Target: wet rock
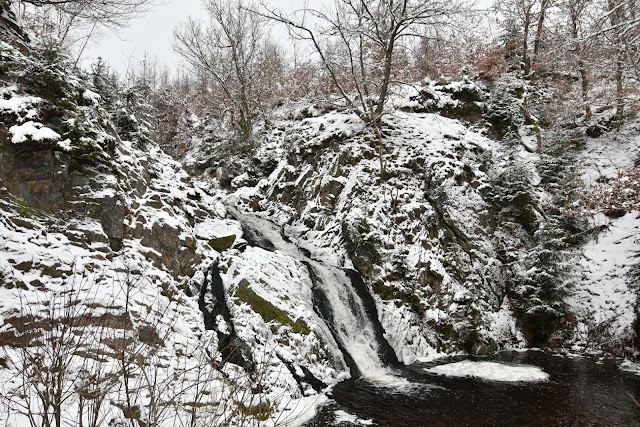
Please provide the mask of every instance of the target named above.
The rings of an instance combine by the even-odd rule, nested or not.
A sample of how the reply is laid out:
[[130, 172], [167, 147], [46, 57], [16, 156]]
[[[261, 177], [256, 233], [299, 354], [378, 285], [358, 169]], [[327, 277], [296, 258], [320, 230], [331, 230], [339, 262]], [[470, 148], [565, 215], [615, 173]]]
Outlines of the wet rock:
[[498, 347], [495, 341], [490, 338], [488, 338], [480, 342], [476, 342], [472, 347], [472, 354], [483, 356], [494, 354], [498, 351]]
[[124, 204], [121, 200], [112, 198], [106, 198], [101, 200], [101, 214], [99, 219], [104, 231], [108, 238], [110, 246], [114, 251], [118, 251], [122, 249], [122, 244], [124, 236], [124, 222], [126, 211]]
[[328, 179], [322, 186], [319, 193], [320, 199], [320, 204], [326, 207], [334, 207], [341, 193], [345, 186], [344, 182], [340, 180], [334, 179]]
[[[235, 364], [242, 367], [251, 372], [255, 367], [250, 348], [236, 334], [232, 317], [227, 304], [227, 296], [225, 291], [218, 264], [216, 263], [209, 268], [201, 287], [199, 299], [199, 307], [203, 315], [206, 330], [215, 330], [218, 338], [218, 350], [222, 355], [222, 362]], [[221, 323], [224, 323], [225, 327], [221, 327]]]
[[11, 142], [5, 137], [0, 146], [0, 178], [11, 194], [23, 200], [32, 207], [50, 212], [56, 211], [62, 205], [67, 175], [67, 167], [61, 163], [62, 156], [57, 154], [50, 148], [43, 148], [33, 143], [24, 143], [17, 146]]
[[189, 247], [193, 248], [193, 244], [188, 244], [182, 230], [175, 226], [162, 221], [159, 221], [152, 224], [151, 228], [139, 227], [133, 230], [133, 237], [141, 239], [141, 243], [154, 250], [146, 253], [146, 256], [155, 262], [165, 266], [170, 271], [174, 277], [187, 276], [192, 276], [194, 267], [200, 261], [200, 257], [196, 254], [195, 249], [191, 249]]

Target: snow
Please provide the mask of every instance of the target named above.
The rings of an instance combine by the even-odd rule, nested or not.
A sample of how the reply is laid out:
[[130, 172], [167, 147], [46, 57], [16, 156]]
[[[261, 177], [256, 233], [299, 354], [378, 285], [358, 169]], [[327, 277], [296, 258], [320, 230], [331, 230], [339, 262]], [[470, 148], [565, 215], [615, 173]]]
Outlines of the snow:
[[464, 360], [464, 361], [441, 365], [430, 368], [425, 368], [426, 372], [447, 376], [458, 377], [471, 377], [489, 381], [508, 382], [532, 382], [547, 381], [550, 376], [540, 368], [532, 365], [511, 365], [502, 363]]
[[[325, 351], [334, 360], [337, 367], [346, 366], [334, 340], [326, 324], [314, 311], [310, 277], [307, 269], [300, 261], [303, 257], [292, 244], [284, 241], [281, 237], [275, 224], [257, 217], [240, 214], [228, 208], [246, 224], [264, 234], [277, 248], [277, 252], [270, 252], [260, 248], [248, 247], [241, 253], [229, 253], [224, 266], [226, 273], [223, 278], [225, 282], [225, 287], [231, 289], [230, 294], [244, 280], [248, 282], [252, 291], [275, 307], [288, 313], [292, 321], [303, 320], [314, 333], [307, 335], [295, 334], [291, 331], [287, 331], [288, 341], [295, 337], [296, 347], [279, 345], [276, 351], [281, 354], [285, 352], [299, 359], [316, 360], [306, 365], [316, 377], [328, 384], [336, 383], [340, 372], [322, 367]], [[237, 334], [252, 343], [256, 334], [268, 334], [266, 324], [264, 332], [257, 331], [258, 325], [265, 323], [259, 316], [234, 305], [233, 312], [236, 323]], [[326, 350], [319, 349], [326, 346]]]
[[234, 220], [211, 218], [206, 218], [204, 221], [200, 222], [194, 227], [194, 231], [197, 237], [208, 240], [210, 239], [234, 235], [238, 237], [242, 235], [242, 230], [239, 222]]
[[25, 96], [17, 94], [18, 88], [14, 85], [10, 86], [0, 87], [0, 111], [5, 114], [10, 113], [21, 118], [32, 119], [37, 117], [37, 111], [33, 107], [42, 102], [41, 98], [33, 96]]
[[619, 368], [622, 371], [634, 374], [635, 375], [640, 376], [640, 362], [633, 360], [625, 359], [620, 363]]
[[[463, 315], [470, 293], [450, 272], [452, 249], [444, 246], [445, 230], [437, 230], [441, 213], [464, 234], [473, 238], [474, 259], [458, 248], [469, 267], [480, 275], [489, 275], [497, 268], [487, 223], [488, 207], [479, 191], [489, 185], [487, 174], [479, 170], [483, 163], [495, 156], [496, 143], [470, 130], [458, 121], [434, 114], [391, 111], [384, 117], [385, 153], [390, 178], [382, 182], [378, 181], [379, 165], [377, 146], [365, 124], [352, 114], [332, 111], [322, 115], [282, 124], [285, 131], [267, 136], [269, 152], [281, 152], [279, 164], [272, 173], [255, 187], [238, 189], [228, 198], [244, 211], [259, 209], [279, 224], [284, 224], [284, 233], [299, 247], [308, 250], [312, 259], [340, 267], [355, 268], [344, 246], [343, 226], [361, 226], [369, 230], [362, 238], [372, 240], [384, 261], [371, 266], [371, 282], [378, 281], [406, 293], [413, 293], [418, 279], [428, 269], [443, 280], [438, 289], [425, 288], [419, 299], [428, 317], [422, 318], [398, 300], [384, 300], [374, 295], [379, 318], [389, 342], [401, 362], [410, 363], [419, 358], [432, 358], [452, 349], [442, 348], [434, 325], [446, 325]], [[398, 269], [405, 271], [406, 280], [387, 280]], [[480, 311], [492, 313], [501, 309], [487, 301]], [[521, 338], [501, 338], [499, 342], [516, 347]], [[338, 194], [328, 194], [328, 186], [334, 182], [343, 188]], [[321, 147], [321, 156], [310, 163], [305, 160], [306, 153], [317, 153]], [[278, 199], [290, 199], [293, 188], [301, 199], [282, 204]], [[436, 212], [425, 194], [436, 200], [443, 212]], [[266, 153], [268, 148], [259, 148], [258, 157]], [[518, 331], [514, 326], [499, 332]]]
[[289, 402], [272, 417], [278, 421], [274, 424], [277, 426], [281, 425], [293, 427], [301, 426], [310, 421], [311, 421], [316, 414], [318, 409], [329, 401], [326, 395], [322, 394], [308, 396], [293, 400]]
[[86, 100], [91, 101], [94, 106], [97, 106], [102, 98], [99, 94], [88, 89], [87, 89], [83, 92], [82, 97]]
[[489, 324], [488, 329], [490, 335], [502, 349], [508, 349], [515, 350], [522, 349], [527, 347], [527, 342], [521, 331], [517, 328], [517, 321], [511, 308], [509, 298], [505, 297], [499, 310], [488, 314]]
[[55, 141], [60, 139], [61, 137], [58, 133], [38, 122], [29, 121], [19, 125], [15, 125], [10, 127], [9, 131], [12, 135], [12, 143], [17, 144], [25, 142], [29, 140], [38, 141], [48, 140]]
[[631, 212], [620, 218], [609, 220], [602, 216], [596, 217], [595, 221], [608, 224], [608, 228], [586, 244], [577, 271], [575, 291], [566, 299], [579, 319], [576, 328], [576, 346], [583, 349], [588, 348], [595, 339], [619, 340], [632, 334], [636, 302], [636, 290], [626, 275], [631, 265], [637, 262], [636, 255], [640, 247], [638, 240], [640, 229], [640, 213]]
[[57, 145], [61, 148], [66, 151], [68, 151], [72, 149], [71, 141], [70, 139], [66, 139], [62, 141], [59, 141]]
[[334, 422], [337, 424], [344, 423], [356, 424], [361, 425], [374, 425], [373, 420], [371, 419], [362, 419], [352, 414], [350, 414], [342, 410], [338, 410], [334, 412], [335, 418]]

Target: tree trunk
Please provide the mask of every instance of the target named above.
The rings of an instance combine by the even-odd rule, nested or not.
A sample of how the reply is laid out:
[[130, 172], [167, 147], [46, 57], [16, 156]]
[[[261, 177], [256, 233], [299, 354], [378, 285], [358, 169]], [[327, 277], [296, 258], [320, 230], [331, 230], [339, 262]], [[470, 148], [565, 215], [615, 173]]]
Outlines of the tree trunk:
[[[536, 137], [536, 141], [537, 145], [536, 150], [538, 153], [542, 153], [542, 137], [538, 119], [533, 115], [531, 113], [528, 104], [528, 95], [525, 93], [523, 97], [523, 109], [525, 118], [528, 123], [533, 126], [534, 132]], [[525, 148], [529, 149], [528, 148], [525, 144]]]
[[541, 5], [541, 9], [539, 14], [538, 19], [534, 41], [533, 57], [531, 61], [531, 67], [534, 67], [537, 62], [541, 44], [542, 34], [544, 27], [544, 23], [546, 11], [548, 7], [548, 0], [542, 0]]
[[531, 21], [531, 6], [525, 11], [525, 17], [523, 25], [523, 43], [522, 47], [523, 51], [522, 56], [522, 68], [524, 76], [528, 76], [530, 72], [530, 61], [528, 53], [529, 36], [529, 32]]
[[622, 122], [624, 119], [624, 112], [625, 102], [624, 98], [623, 75], [623, 52], [619, 49], [616, 64], [616, 70], [615, 74], [616, 84], [616, 110], [615, 117], [618, 122]]
[[585, 120], [587, 121], [591, 119], [592, 113], [588, 95], [589, 89], [589, 80], [585, 65], [583, 60], [579, 60], [578, 64], [581, 81], [581, 86], [583, 106], [585, 115]]
[[396, 29], [394, 29], [389, 37], [389, 43], [385, 51], [385, 59], [383, 79], [379, 96], [378, 100], [378, 104], [376, 110], [376, 114], [379, 118], [382, 116], [384, 109], [384, 103], [387, 97], [389, 84], [391, 76], [391, 70], [393, 63], [393, 57], [394, 47], [397, 35]]
[[624, 116], [623, 69], [624, 53], [624, 40], [623, 29], [619, 28], [623, 18], [621, 10], [622, 5], [615, 0], [608, 0], [608, 7], [610, 15], [610, 21], [611, 25], [614, 29], [616, 39], [617, 51], [615, 75], [616, 89], [616, 107], [615, 120], [619, 122], [623, 122]]
[[571, 33], [573, 45], [573, 49], [575, 50], [575, 54], [578, 58], [577, 62], [579, 74], [580, 74], [582, 102], [585, 115], [585, 120], [588, 121], [592, 118], [592, 113], [588, 95], [589, 89], [589, 79], [585, 62], [583, 58], [583, 50], [580, 45], [578, 40], [579, 32], [578, 28], [579, 12], [575, 9], [571, 9]]

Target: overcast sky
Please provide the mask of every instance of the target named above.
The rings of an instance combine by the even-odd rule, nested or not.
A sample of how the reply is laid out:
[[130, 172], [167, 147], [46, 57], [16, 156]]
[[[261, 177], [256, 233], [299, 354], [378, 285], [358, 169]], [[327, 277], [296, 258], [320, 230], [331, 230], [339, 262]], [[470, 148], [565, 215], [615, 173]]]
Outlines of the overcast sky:
[[201, 0], [164, 0], [164, 4], [155, 7], [150, 11], [139, 18], [131, 21], [128, 28], [120, 29], [115, 32], [106, 32], [88, 47], [83, 59], [85, 63], [91, 63], [99, 56], [103, 57], [114, 69], [120, 72], [124, 72], [130, 62], [135, 63], [145, 56], [145, 52], [151, 57], [157, 57], [159, 61], [167, 64], [167, 66], [175, 68], [178, 60], [173, 53], [171, 46], [172, 33], [177, 24], [184, 21], [190, 16], [199, 16], [201, 12]]
[[[110, 64], [112, 68], [120, 73], [125, 73], [129, 64], [137, 64], [146, 54], [151, 58], [157, 58], [158, 62], [166, 64], [171, 70], [179, 66], [179, 60], [172, 50], [172, 36], [174, 28], [190, 16], [195, 17], [202, 16], [201, 0], [160, 0], [164, 3], [155, 7], [149, 12], [131, 22], [128, 28], [121, 29], [114, 33], [107, 32], [88, 46], [83, 57], [83, 63], [88, 64], [93, 63], [99, 55]], [[268, 0], [274, 7], [286, 10], [294, 10], [304, 6], [306, 0]], [[319, 4], [323, 0], [307, 0], [312, 5]]]
[[[174, 74], [181, 61], [172, 50], [172, 37], [175, 27], [189, 17], [203, 17], [202, 0], [158, 0], [161, 4], [157, 6], [137, 19], [131, 21], [129, 26], [116, 32], [107, 32], [101, 37], [94, 40], [92, 44], [88, 46], [83, 57], [83, 63], [89, 65], [99, 56], [106, 60], [112, 68], [121, 74], [125, 73], [130, 65], [137, 66], [146, 54], [152, 60], [157, 60], [159, 64], [165, 64]], [[328, 0], [265, 0], [270, 6], [290, 12], [302, 8], [307, 4], [312, 7], [322, 7]], [[286, 39], [286, 30], [277, 28], [272, 30], [275, 34], [277, 39]], [[475, 4], [486, 7], [493, 0], [476, 0]]]

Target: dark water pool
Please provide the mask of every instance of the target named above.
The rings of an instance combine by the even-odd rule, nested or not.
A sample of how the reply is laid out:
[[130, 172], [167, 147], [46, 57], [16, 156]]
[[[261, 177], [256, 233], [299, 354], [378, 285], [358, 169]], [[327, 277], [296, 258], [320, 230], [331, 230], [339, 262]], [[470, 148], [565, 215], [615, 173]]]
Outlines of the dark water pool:
[[470, 378], [451, 378], [424, 372], [425, 368], [462, 359], [439, 360], [435, 363], [411, 365], [398, 373], [411, 383], [410, 387], [380, 388], [362, 380], [346, 381], [336, 386], [332, 393], [332, 402], [323, 407], [312, 421], [305, 426], [347, 426], [360, 424], [336, 423], [335, 410], [343, 410], [360, 418], [373, 420], [374, 425], [400, 427], [445, 426], [640, 426], [640, 409], [628, 395], [640, 396], [640, 376], [620, 371], [615, 361], [586, 358], [561, 357], [547, 352], [531, 351], [526, 352], [506, 352], [486, 358], [476, 358], [471, 360], [533, 365], [541, 368], [551, 376], [547, 382], [521, 383], [502, 383]]

